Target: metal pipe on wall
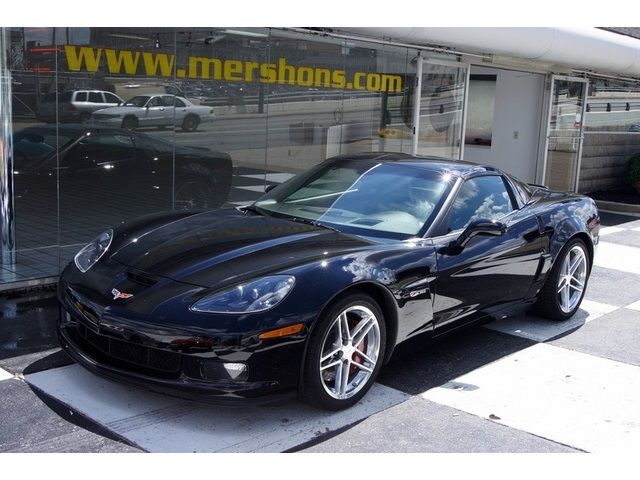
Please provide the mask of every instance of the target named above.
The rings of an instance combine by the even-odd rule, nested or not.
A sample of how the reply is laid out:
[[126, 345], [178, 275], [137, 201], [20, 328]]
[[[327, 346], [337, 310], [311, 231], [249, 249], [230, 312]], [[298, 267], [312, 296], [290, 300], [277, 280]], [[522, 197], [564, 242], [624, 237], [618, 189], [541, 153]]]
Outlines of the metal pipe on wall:
[[13, 194], [13, 159], [11, 105], [11, 82], [7, 54], [9, 50], [6, 34], [6, 29], [0, 27], [0, 264], [5, 265], [15, 263], [15, 232]]

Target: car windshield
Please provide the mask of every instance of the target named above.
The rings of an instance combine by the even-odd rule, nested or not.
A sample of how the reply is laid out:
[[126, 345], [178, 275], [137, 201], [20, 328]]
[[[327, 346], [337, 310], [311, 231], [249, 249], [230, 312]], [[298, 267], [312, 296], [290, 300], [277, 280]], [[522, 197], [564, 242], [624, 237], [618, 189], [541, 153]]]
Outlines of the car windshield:
[[58, 148], [62, 150], [68, 145], [74, 142], [80, 134], [68, 135], [59, 130], [56, 136], [56, 129], [44, 129], [30, 128], [15, 133], [13, 137], [16, 167], [23, 168], [32, 166], [36, 162], [40, 161], [50, 156], [56, 152]]
[[316, 168], [295, 178], [273, 190], [258, 200], [254, 205], [260, 213], [268, 213], [308, 220], [331, 226], [342, 231], [365, 234], [379, 232], [384, 232], [403, 237], [417, 235], [426, 224], [431, 222], [452, 183], [450, 176], [416, 165], [393, 163], [381, 163], [359, 160], [339, 160]]
[[135, 96], [124, 103], [124, 106], [130, 106], [143, 107], [147, 103], [150, 98], [149, 96]]

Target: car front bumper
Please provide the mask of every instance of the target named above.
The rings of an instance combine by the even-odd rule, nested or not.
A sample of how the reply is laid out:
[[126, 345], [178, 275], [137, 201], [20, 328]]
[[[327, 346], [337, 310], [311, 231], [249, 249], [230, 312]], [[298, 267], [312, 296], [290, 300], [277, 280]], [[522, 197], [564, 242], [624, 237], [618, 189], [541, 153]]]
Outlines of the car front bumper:
[[[207, 337], [201, 332], [172, 332], [158, 326], [159, 337], [151, 338], [148, 332], [157, 328], [152, 326], [137, 330], [124, 319], [121, 323], [111, 318], [103, 322], [88, 312], [92, 304], [76, 297], [72, 301], [64, 291], [59, 291], [60, 308], [57, 328], [60, 345], [73, 360], [90, 371], [101, 376], [163, 394], [210, 403], [261, 403], [296, 395], [304, 347], [304, 335], [273, 341], [257, 341], [254, 337], [243, 340], [238, 337]], [[246, 376], [235, 382], [224, 369], [224, 363], [241, 363], [246, 365]]]

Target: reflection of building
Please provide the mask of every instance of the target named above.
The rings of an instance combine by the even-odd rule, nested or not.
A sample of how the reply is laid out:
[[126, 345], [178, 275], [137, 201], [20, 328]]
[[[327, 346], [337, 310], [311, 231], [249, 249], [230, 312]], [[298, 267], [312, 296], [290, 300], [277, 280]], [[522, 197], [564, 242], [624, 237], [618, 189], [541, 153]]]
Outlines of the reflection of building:
[[[69, 109], [64, 92], [84, 90], [82, 101], [92, 103], [91, 111], [99, 108], [105, 92], [112, 92], [126, 100], [158, 93], [183, 96], [196, 105], [209, 107], [216, 121], [174, 132], [169, 121], [138, 130], [152, 139], [144, 152], [156, 146], [164, 155], [142, 160], [168, 162], [164, 167], [181, 168], [174, 151], [191, 148], [228, 153], [233, 160], [235, 177], [227, 202], [231, 206], [255, 200], [266, 186], [283, 180], [333, 154], [361, 151], [400, 151], [457, 158], [495, 165], [528, 181], [543, 182], [559, 189], [588, 191], [622, 185], [623, 164], [630, 153], [640, 150], [640, 65], [627, 54], [640, 48], [637, 29], [619, 33], [597, 29], [460, 29], [440, 28], [398, 29], [374, 28], [293, 29], [199, 28], [4, 28], [2, 32], [3, 70], [8, 70], [12, 82], [4, 86], [6, 104], [11, 104], [13, 138], [25, 128], [39, 122], [43, 108]], [[25, 191], [2, 197], [2, 209], [14, 213], [15, 233], [3, 222], [2, 242], [11, 264], [4, 266], [0, 286], [43, 276], [54, 277], [78, 247], [63, 239], [87, 240], [114, 219], [126, 219], [129, 208], [115, 202], [107, 215], [88, 203], [86, 216], [70, 215], [61, 202], [78, 171], [61, 149], [67, 140], [59, 134], [51, 138], [32, 138], [3, 152], [2, 165], [6, 184], [37, 162], [50, 162], [53, 191]], [[167, 197], [171, 208], [186, 191], [170, 181], [149, 184]], [[151, 105], [146, 115], [162, 117], [182, 103]], [[215, 191], [215, 177], [210, 184], [195, 190], [187, 204]], [[112, 193], [98, 189], [86, 198], [108, 197]], [[585, 47], [595, 52], [587, 60], [577, 52]], [[109, 147], [123, 150], [124, 137]], [[202, 165], [190, 165], [202, 174]]]

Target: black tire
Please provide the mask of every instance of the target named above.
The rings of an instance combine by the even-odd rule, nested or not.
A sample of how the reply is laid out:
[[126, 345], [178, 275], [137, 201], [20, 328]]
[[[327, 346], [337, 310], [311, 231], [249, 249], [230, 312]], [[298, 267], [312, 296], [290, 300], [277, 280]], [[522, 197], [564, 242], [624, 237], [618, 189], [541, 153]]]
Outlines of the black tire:
[[[551, 320], [562, 321], [566, 320], [573, 316], [579, 308], [586, 291], [588, 280], [590, 273], [590, 259], [589, 252], [584, 241], [578, 238], [573, 238], [562, 248], [557, 257], [544, 285], [538, 294], [536, 303], [534, 306], [533, 311], [540, 316]], [[584, 255], [586, 262], [586, 276], [583, 283], [583, 287], [576, 304], [566, 312], [561, 305], [561, 297], [558, 291], [560, 282], [563, 275], [562, 269], [566, 258], [576, 248], [580, 248]]]
[[179, 181], [175, 190], [175, 209], [179, 210], [206, 209], [216, 208], [220, 206], [217, 202], [212, 186], [200, 179], [194, 178], [189, 178]]
[[136, 117], [132, 116], [125, 116], [122, 122], [122, 128], [128, 130], [135, 130], [138, 126], [138, 121]]
[[[386, 329], [384, 316], [378, 304], [368, 295], [358, 293], [350, 295], [338, 300], [324, 312], [310, 335], [305, 362], [301, 392], [302, 399], [318, 408], [335, 411], [351, 407], [363, 398], [375, 381], [383, 363], [386, 343]], [[378, 350], [374, 366], [356, 353], [350, 353], [346, 357], [340, 352], [324, 362], [339, 362], [343, 359], [355, 360], [372, 368], [372, 372], [366, 372], [350, 363], [346, 364], [346, 387], [352, 387], [353, 391], [347, 398], [336, 398], [336, 393], [331, 394], [326, 390], [331, 390], [330, 383], [336, 385], [338, 381], [337, 376], [341, 363], [336, 367], [333, 379], [322, 376], [334, 373], [327, 370], [321, 374], [320, 365], [323, 354], [328, 354], [323, 349], [325, 342], [334, 339], [334, 343], [330, 346], [330, 350], [336, 347], [336, 323], [341, 313], [352, 309], [356, 310], [363, 307], [373, 314], [378, 328], [371, 328], [366, 337], [356, 346], [366, 349], [375, 344], [375, 335], [378, 334]], [[353, 320], [354, 326], [359, 322], [357, 315], [348, 317], [355, 312], [350, 312], [346, 315], [349, 323]], [[363, 377], [357, 385], [358, 376]], [[359, 349], [354, 351], [362, 353]], [[345, 344], [351, 344], [348, 340]]]
[[197, 115], [191, 114], [185, 117], [182, 123], [181, 127], [183, 131], [195, 131], [198, 127], [200, 122], [200, 118]]

